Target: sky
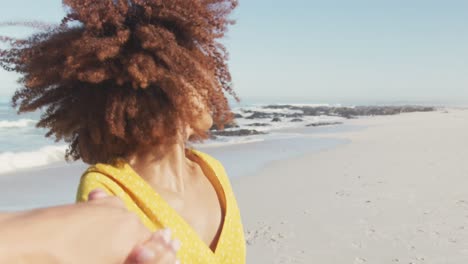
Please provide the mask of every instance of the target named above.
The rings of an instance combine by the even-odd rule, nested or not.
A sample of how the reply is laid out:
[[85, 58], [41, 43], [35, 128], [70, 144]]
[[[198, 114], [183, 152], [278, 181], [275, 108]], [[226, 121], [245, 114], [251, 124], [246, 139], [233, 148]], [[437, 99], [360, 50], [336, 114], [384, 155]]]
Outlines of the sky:
[[[237, 21], [223, 41], [230, 52], [230, 66], [235, 89], [241, 98], [278, 98], [311, 102], [374, 101], [468, 102], [468, 1], [464, 0], [322, 0], [240, 0], [240, 5], [232, 16]], [[64, 13], [60, 0], [14, 0], [1, 5], [0, 21], [19, 20], [37, 20], [49, 22], [59, 22]], [[9, 96], [18, 85], [14, 81], [19, 76], [0, 70], [1, 85], [0, 96]], [[26, 28], [0, 28], [0, 34], [19, 35], [29, 33]]]

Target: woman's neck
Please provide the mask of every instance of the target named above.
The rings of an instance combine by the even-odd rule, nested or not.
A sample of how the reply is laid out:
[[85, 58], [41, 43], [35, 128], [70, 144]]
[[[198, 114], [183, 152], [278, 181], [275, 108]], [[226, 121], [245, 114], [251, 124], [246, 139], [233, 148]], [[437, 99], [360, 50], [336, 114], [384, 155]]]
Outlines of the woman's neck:
[[187, 177], [194, 168], [194, 162], [187, 158], [185, 142], [180, 142], [171, 146], [164, 148], [160, 146], [139, 149], [139, 150], [126, 157], [127, 161], [132, 168], [155, 189], [163, 189], [167, 191], [180, 193], [184, 193]]

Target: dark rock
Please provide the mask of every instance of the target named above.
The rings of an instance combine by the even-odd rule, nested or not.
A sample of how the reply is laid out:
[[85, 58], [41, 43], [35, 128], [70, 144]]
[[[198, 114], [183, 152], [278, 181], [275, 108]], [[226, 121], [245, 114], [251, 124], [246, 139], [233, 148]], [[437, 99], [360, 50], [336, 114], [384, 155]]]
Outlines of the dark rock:
[[355, 112], [354, 115], [364, 116], [387, 115], [394, 115], [402, 113], [417, 112], [426, 112], [433, 111], [437, 110], [433, 107], [411, 106], [360, 106], [353, 108]]
[[295, 106], [288, 105], [269, 105], [262, 107], [265, 109], [291, 109], [289, 108], [293, 107]]
[[253, 123], [251, 124], [246, 125], [249, 126], [258, 126], [262, 127], [263, 125], [263, 127], [266, 126], [271, 126], [271, 124], [265, 123]]
[[254, 119], [267, 118], [271, 118], [275, 115], [271, 113], [267, 113], [261, 112], [255, 111], [257, 112], [253, 112], [251, 116], [246, 117], [246, 119]]
[[244, 117], [240, 114], [236, 113], [235, 115], [234, 113], [234, 118], [242, 118]]
[[[238, 125], [234, 122], [226, 124], [224, 126], [225, 129], [232, 128], [239, 128], [239, 125]], [[219, 130], [219, 128], [215, 125], [214, 125], [209, 129], [213, 131], [214, 130]]]
[[283, 114], [282, 117], [291, 118], [298, 118], [303, 117], [303, 114], [301, 113], [294, 113], [290, 114]]
[[321, 122], [317, 123], [314, 123], [306, 125], [308, 127], [315, 127], [321, 126], [336, 125], [344, 124], [341, 122]]
[[322, 114], [326, 114], [328, 113], [328, 109], [324, 109], [320, 107], [304, 107], [301, 109], [303, 112], [304, 116], [318, 116]]
[[270, 121], [273, 122], [281, 122], [282, 121], [281, 118], [277, 117], [274, 118]]
[[219, 131], [214, 131], [213, 130], [212, 135], [217, 136], [242, 136], [257, 135], [266, 134], [266, 133], [255, 130], [245, 129], [241, 129], [239, 130], [235, 130], [225, 131], [227, 130]]
[[303, 122], [303, 119], [297, 118], [295, 118], [290, 121], [292, 122]]
[[240, 128], [238, 127], [240, 126], [235, 123], [229, 123], [231, 124], [226, 124], [224, 127], [225, 129], [230, 128]]

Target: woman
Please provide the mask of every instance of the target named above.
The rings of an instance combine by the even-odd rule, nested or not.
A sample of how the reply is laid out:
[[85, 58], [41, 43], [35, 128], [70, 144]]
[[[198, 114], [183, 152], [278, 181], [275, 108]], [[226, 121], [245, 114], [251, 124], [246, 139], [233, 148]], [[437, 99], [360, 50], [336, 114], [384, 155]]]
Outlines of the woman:
[[233, 119], [224, 91], [237, 98], [231, 87], [231, 79], [226, 62], [227, 56], [223, 45], [218, 42], [232, 22], [226, 16], [238, 5], [236, 0], [118, 0], [64, 0], [68, 13], [61, 25], [25, 41], [10, 40], [14, 48], [0, 54], [3, 67], [25, 75], [21, 82], [25, 86], [13, 96], [14, 106], [19, 106], [19, 113], [46, 107], [38, 126], [49, 129], [47, 135], [70, 143], [65, 157], [75, 160], [80, 159], [92, 165], [82, 177], [77, 196], [79, 201], [84, 201], [92, 189], [99, 188], [124, 200], [128, 209], [138, 214], [143, 223], [152, 231], [169, 228], [182, 244], [177, 256], [184, 263], [245, 263], [245, 245], [239, 211], [224, 168], [215, 158], [186, 146], [188, 141], [200, 141], [207, 138], [209, 129], [214, 123], [219, 129]]

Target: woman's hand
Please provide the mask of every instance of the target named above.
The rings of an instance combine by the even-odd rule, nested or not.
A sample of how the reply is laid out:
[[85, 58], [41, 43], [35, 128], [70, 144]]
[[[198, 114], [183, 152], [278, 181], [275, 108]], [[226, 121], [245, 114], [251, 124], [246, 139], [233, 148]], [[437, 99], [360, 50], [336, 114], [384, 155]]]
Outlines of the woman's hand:
[[180, 242], [177, 240], [171, 240], [171, 233], [169, 229], [164, 229], [157, 232], [153, 234], [151, 238], [141, 246], [137, 247], [132, 253], [129, 257], [128, 264], [178, 264], [181, 263], [177, 260], [176, 255], [177, 252], [180, 248]]

